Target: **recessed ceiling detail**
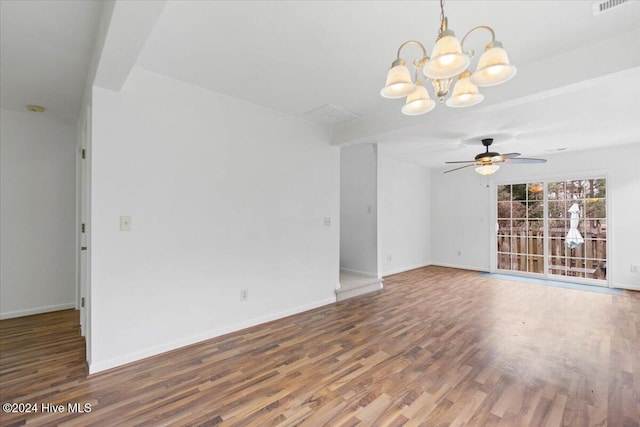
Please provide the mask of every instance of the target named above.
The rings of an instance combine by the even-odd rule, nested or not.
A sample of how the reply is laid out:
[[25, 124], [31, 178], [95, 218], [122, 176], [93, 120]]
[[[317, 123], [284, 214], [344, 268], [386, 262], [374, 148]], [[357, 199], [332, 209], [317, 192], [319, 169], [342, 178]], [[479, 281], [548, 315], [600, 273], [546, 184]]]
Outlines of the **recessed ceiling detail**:
[[331, 104], [326, 104], [308, 112], [303, 115], [304, 118], [318, 124], [329, 127], [359, 118], [360, 116], [352, 112]]

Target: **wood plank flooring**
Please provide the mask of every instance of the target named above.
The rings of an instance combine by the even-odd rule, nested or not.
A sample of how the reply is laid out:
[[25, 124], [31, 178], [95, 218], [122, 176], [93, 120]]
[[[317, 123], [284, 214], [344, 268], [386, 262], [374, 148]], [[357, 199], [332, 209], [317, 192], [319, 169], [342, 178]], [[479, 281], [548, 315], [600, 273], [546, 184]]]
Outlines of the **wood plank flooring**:
[[[0, 368], [1, 402], [50, 404], [48, 413], [24, 414], [0, 413], [1, 425], [127, 426], [190, 425], [267, 426], [464, 426], [640, 426], [640, 294], [631, 292], [616, 296], [480, 277], [478, 273], [430, 266], [385, 278], [384, 290], [234, 333], [88, 377], [84, 362], [84, 347], [74, 310], [0, 321]], [[67, 404], [90, 405], [91, 413], [69, 413]], [[54, 404], [66, 405], [63, 413], [51, 413]]]

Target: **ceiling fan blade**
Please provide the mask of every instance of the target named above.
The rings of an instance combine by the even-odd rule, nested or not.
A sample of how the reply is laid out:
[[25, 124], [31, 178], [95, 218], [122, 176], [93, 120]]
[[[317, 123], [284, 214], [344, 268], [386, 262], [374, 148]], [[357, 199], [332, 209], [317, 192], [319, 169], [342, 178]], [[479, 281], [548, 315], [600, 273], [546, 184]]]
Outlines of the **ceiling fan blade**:
[[512, 158], [507, 160], [508, 163], [519, 163], [523, 164], [530, 163], [544, 163], [548, 160], [545, 159], [531, 158]]
[[[475, 166], [475, 162], [472, 164], [470, 164], [453, 169], [446, 171], [443, 173], [447, 173], [455, 171], [466, 168], [471, 166]], [[451, 163], [450, 161], [449, 163]]]
[[476, 160], [471, 160], [467, 161], [450, 161], [444, 162], [447, 164], [452, 164], [469, 163], [476, 163]]
[[521, 156], [521, 153], [504, 153], [506, 154], [501, 154], [500, 157], [502, 157], [504, 159], [509, 159]]

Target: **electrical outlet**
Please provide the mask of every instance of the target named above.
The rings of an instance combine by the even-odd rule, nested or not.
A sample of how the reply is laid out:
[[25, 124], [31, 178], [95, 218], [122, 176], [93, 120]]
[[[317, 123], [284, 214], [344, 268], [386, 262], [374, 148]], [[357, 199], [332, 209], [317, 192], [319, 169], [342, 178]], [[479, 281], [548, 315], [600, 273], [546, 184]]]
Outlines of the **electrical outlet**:
[[248, 289], [241, 289], [240, 294], [240, 301], [247, 301], [248, 299]]
[[388, 260], [386, 261], [392, 261], [392, 255], [387, 255], [386, 259]]
[[461, 250], [458, 250], [457, 253], [458, 256], [461, 256]]
[[637, 265], [631, 265], [630, 271], [633, 273], [637, 273], [639, 272], [638, 267]]
[[324, 226], [326, 227], [330, 227], [331, 225], [331, 217], [324, 217]]

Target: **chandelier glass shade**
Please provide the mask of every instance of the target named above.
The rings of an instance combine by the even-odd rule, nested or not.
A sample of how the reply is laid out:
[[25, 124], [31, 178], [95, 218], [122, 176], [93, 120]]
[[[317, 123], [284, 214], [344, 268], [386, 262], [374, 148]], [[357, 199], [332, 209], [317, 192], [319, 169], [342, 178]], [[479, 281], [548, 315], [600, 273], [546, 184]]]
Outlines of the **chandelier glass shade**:
[[457, 108], [475, 105], [483, 101], [484, 97], [479, 91], [477, 87], [470, 80], [471, 73], [468, 71], [464, 71], [459, 77], [454, 87], [453, 92], [450, 98], [446, 100], [446, 106]]
[[471, 77], [471, 82], [477, 86], [486, 87], [498, 85], [511, 79], [516, 73], [516, 68], [510, 64], [507, 53], [499, 42], [492, 42], [486, 49], [480, 58], [476, 70]]
[[436, 104], [429, 96], [428, 92], [423, 82], [417, 82], [414, 91], [410, 93], [407, 97], [405, 105], [402, 108], [402, 112], [406, 115], [410, 115], [410, 116], [423, 114], [432, 110]]
[[426, 62], [423, 71], [425, 76], [432, 79], [444, 79], [453, 77], [466, 70], [470, 62], [470, 58], [462, 53], [462, 49], [460, 43], [455, 36], [454, 32], [450, 30], [446, 30], [445, 32], [441, 33], [433, 48], [431, 59]]
[[[429, 98], [424, 82], [420, 80], [420, 70], [426, 79], [431, 80], [436, 96], [441, 103], [445, 102], [448, 106], [456, 108], [472, 106], [481, 102], [484, 98], [477, 88], [493, 86], [506, 82], [515, 76], [517, 70], [510, 62], [506, 51], [500, 42], [496, 41], [493, 29], [487, 26], [479, 26], [469, 30], [460, 43], [452, 30], [448, 29], [448, 21], [444, 14], [444, 0], [440, 0], [441, 24], [438, 37], [429, 57], [423, 44], [413, 39], [402, 43], [397, 52], [397, 57], [387, 75], [387, 80], [380, 94], [386, 98], [408, 98], [401, 111], [407, 115], [417, 115], [427, 113], [434, 108], [435, 102]], [[480, 29], [490, 32], [491, 38], [479, 60], [475, 71], [472, 73], [468, 70], [474, 50], [464, 51], [464, 43], [468, 35]], [[402, 49], [409, 45], [419, 46], [423, 55], [412, 62], [415, 69], [415, 76], [413, 80], [406, 61], [400, 57]], [[447, 99], [451, 84], [456, 79], [451, 97]]]
[[415, 85], [411, 78], [411, 75], [405, 61], [397, 59], [388, 74], [385, 86], [381, 91], [381, 95], [386, 98], [394, 99], [397, 98], [401, 98], [408, 95], [413, 92]]

